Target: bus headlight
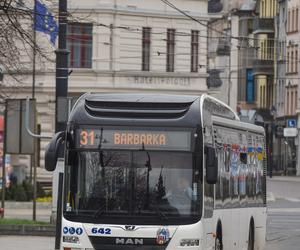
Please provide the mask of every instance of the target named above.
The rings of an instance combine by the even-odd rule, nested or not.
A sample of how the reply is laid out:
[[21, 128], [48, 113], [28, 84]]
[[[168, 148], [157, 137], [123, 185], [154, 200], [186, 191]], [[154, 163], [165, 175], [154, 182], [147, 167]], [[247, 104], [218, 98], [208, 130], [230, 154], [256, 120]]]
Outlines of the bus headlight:
[[199, 241], [200, 243], [199, 239], [182, 239], [180, 242], [180, 246], [184, 247], [189, 246], [199, 246]]
[[79, 242], [79, 238], [76, 236], [63, 236], [63, 242], [69, 243], [73, 243], [78, 244]]

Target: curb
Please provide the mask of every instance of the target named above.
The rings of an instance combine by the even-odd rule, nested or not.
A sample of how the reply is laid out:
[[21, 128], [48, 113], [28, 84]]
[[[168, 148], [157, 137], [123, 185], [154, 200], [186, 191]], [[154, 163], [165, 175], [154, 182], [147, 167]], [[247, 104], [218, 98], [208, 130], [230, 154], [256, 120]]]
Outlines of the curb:
[[267, 176], [267, 181], [271, 181], [284, 182], [300, 182], [300, 177], [294, 176], [273, 176], [272, 178], [268, 177]]
[[46, 225], [48, 226], [42, 225], [9, 225], [1, 224], [0, 227], [0, 235], [17, 235], [36, 236], [47, 236], [51, 237], [55, 236], [55, 226], [53, 225]]
[[[28, 202], [24, 202], [10, 201], [5, 201], [5, 209], [33, 209], [33, 203], [32, 201]], [[52, 206], [52, 203], [48, 202], [36, 202], [36, 208], [40, 210], [41, 209], [51, 210]]]

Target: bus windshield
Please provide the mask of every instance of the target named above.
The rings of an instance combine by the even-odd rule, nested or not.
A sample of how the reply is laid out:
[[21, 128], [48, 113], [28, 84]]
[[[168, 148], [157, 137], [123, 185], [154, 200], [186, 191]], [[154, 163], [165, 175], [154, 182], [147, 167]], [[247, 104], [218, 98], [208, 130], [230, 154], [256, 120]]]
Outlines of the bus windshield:
[[193, 152], [171, 152], [139, 150], [100, 150], [96, 151], [80, 150], [69, 150], [69, 158], [73, 159], [67, 164], [66, 175], [64, 216], [72, 221], [126, 224], [186, 224], [200, 220], [202, 199], [202, 191], [200, 167], [193, 160]]

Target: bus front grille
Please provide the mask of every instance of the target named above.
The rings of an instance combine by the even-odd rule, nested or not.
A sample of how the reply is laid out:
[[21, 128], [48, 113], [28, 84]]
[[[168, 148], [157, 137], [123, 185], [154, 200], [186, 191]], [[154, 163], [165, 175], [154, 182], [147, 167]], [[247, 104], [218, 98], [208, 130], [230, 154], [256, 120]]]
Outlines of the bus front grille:
[[127, 238], [121, 237], [123, 238], [113, 237], [107, 237], [89, 236], [92, 245], [95, 250], [165, 250], [168, 244], [168, 243], [162, 245], [158, 245], [155, 238], [138, 238], [140, 239]]

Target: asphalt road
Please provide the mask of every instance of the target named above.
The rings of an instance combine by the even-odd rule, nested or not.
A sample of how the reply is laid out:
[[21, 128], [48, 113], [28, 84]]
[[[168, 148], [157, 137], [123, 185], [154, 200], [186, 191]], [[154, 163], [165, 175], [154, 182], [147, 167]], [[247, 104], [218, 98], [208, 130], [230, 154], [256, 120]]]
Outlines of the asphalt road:
[[272, 199], [268, 201], [269, 206], [267, 224], [267, 239], [266, 250], [300, 250], [300, 181], [294, 181], [289, 181], [277, 179], [276, 178], [273, 180], [268, 180], [268, 187], [269, 195]]

